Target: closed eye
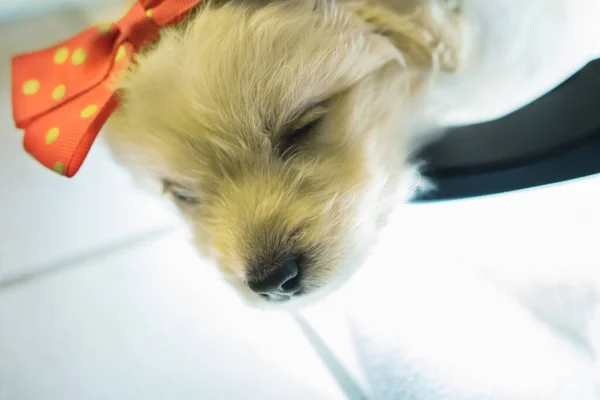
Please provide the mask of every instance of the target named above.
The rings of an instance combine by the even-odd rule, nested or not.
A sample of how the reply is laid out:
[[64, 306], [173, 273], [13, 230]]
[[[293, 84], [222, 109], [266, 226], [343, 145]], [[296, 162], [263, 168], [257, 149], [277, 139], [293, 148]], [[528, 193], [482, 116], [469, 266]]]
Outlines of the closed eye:
[[194, 205], [199, 203], [199, 199], [197, 195], [192, 191], [188, 189], [183, 186], [169, 180], [164, 179], [163, 182], [163, 192], [170, 194], [177, 203], [181, 205]]
[[306, 113], [292, 125], [290, 127], [281, 139], [278, 147], [281, 155], [284, 156], [294, 153], [301, 144], [310, 138], [310, 137], [316, 130], [321, 123], [327, 111], [326, 107], [318, 106]]

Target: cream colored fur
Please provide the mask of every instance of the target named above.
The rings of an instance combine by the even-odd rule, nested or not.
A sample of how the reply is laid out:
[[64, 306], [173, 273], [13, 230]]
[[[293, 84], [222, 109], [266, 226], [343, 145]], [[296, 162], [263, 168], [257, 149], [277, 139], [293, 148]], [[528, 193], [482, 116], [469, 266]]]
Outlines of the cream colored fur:
[[[362, 262], [391, 209], [407, 195], [404, 179], [409, 154], [404, 132], [417, 97], [424, 92], [432, 75], [442, 70], [451, 71], [457, 67], [459, 11], [435, 2], [411, 5], [400, 15], [377, 3], [307, 3], [292, 0], [278, 3], [231, 2], [202, 5], [194, 16], [177, 27], [164, 30], [158, 44], [138, 57], [137, 64], [120, 85], [123, 103], [111, 122], [107, 139], [118, 159], [133, 169], [170, 183], [165, 188], [183, 191], [194, 201], [176, 201], [194, 233], [196, 245], [204, 256], [214, 260], [231, 283], [250, 301], [261, 301], [246, 287], [248, 265], [265, 254], [299, 252], [307, 254], [302, 286], [307, 300], [332, 288]], [[287, 144], [295, 129], [321, 117], [314, 130], [292, 145]]]

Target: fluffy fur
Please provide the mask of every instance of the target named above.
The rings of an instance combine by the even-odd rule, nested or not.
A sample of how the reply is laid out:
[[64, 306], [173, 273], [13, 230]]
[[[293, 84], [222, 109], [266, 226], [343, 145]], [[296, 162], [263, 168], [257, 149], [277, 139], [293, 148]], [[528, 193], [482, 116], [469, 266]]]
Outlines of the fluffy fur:
[[171, 29], [165, 29], [159, 43], [139, 56], [137, 64], [120, 84], [122, 104], [112, 121], [107, 138], [116, 156], [128, 166], [165, 182], [166, 191], [175, 191], [178, 206], [192, 227], [200, 253], [215, 261], [228, 280], [250, 301], [263, 301], [248, 289], [246, 282], [291, 254], [303, 254], [301, 285], [304, 299], [340, 281], [362, 262], [391, 209], [407, 195], [404, 179], [409, 150], [404, 131], [416, 101], [434, 72], [455, 70], [458, 58], [458, 10], [437, 2], [409, 5], [397, 14], [381, 3], [307, 3], [293, 0], [263, 4], [247, 2], [206, 3], [189, 20]]

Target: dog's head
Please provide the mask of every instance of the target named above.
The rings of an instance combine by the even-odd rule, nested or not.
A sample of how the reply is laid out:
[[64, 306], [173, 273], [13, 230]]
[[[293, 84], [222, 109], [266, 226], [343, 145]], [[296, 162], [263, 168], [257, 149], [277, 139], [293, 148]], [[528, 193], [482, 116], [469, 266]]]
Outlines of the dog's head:
[[194, 230], [195, 241], [202, 254], [214, 260], [228, 280], [248, 299], [260, 303], [285, 303], [291, 299], [309, 298], [324, 287], [332, 287], [362, 262], [387, 215], [399, 199], [399, 189], [407, 150], [402, 132], [412, 93], [424, 77], [416, 67], [431, 55], [411, 39], [411, 28], [397, 38], [405, 43], [406, 51], [385, 32], [380, 31], [355, 9], [344, 9], [322, 3], [314, 7], [303, 3], [289, 2], [258, 6], [227, 5], [202, 7], [186, 24], [164, 32], [158, 44], [139, 57], [138, 64], [122, 82], [122, 105], [112, 120], [108, 138], [114, 153], [126, 164], [159, 178]]

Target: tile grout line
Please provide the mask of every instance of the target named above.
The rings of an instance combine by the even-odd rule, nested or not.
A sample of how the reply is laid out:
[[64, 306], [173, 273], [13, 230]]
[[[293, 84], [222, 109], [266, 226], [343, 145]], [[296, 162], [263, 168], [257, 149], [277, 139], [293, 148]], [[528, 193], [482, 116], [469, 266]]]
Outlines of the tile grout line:
[[125, 239], [119, 242], [111, 243], [52, 263], [47, 264], [30, 272], [18, 275], [4, 279], [0, 279], [0, 292], [17, 287], [42, 278], [74, 268], [85, 262], [103, 257], [110, 254], [119, 252], [123, 250], [137, 246], [141, 244], [166, 235], [176, 230], [175, 226], [166, 226], [149, 231], [142, 234], [138, 234]]
[[293, 313], [292, 317], [309, 343], [332, 376], [340, 389], [346, 396], [350, 400], [370, 400], [364, 391], [352, 376], [350, 372], [345, 368], [306, 318], [299, 314]]
[[[31, 272], [0, 280], [0, 295], [3, 291], [12, 289], [46, 277], [76, 268], [83, 263], [131, 248], [164, 236], [176, 230], [175, 226], [167, 226], [134, 236], [119, 242], [110, 244], [46, 265]], [[302, 333], [332, 376], [340, 389], [349, 400], [369, 400], [368, 396], [337, 358], [309, 322], [303, 316], [293, 313], [292, 318], [299, 327]]]

